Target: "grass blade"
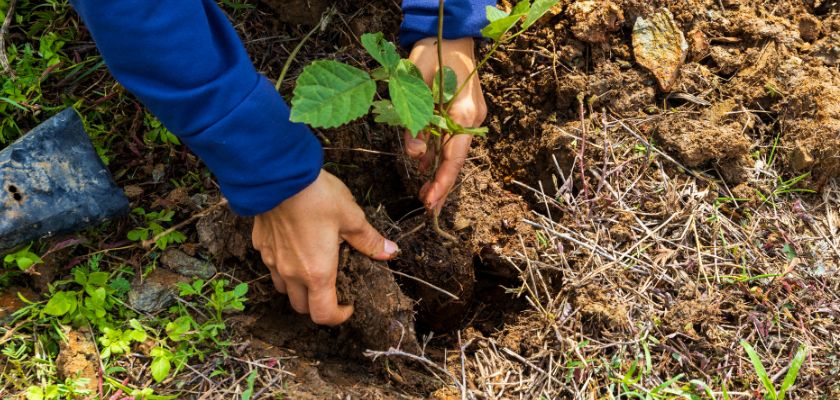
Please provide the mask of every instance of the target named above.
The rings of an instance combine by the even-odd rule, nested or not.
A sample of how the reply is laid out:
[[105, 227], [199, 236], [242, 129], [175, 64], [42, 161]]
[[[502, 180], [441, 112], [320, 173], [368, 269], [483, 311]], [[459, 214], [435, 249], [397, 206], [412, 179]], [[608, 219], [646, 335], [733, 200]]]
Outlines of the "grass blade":
[[768, 375], [757, 353], [751, 345], [744, 340], [741, 340], [741, 344], [747, 353], [756, 372], [765, 388], [768, 397], [773, 400], [778, 400], [773, 384]]

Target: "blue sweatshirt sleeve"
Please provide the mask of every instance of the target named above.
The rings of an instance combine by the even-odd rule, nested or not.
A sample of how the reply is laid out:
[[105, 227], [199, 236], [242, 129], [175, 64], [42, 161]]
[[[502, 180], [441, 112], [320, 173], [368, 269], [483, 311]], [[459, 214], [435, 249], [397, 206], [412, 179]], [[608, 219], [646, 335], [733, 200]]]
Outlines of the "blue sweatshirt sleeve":
[[[444, 24], [443, 35], [445, 39], [454, 39], [466, 37], [481, 37], [480, 30], [484, 28], [488, 22], [486, 18], [486, 6], [496, 6], [496, 0], [446, 0], [444, 4]], [[438, 26], [439, 4], [437, 0], [402, 0], [404, 18], [400, 30], [400, 44], [405, 48], [410, 48], [416, 42], [424, 38], [437, 36]]]
[[267, 211], [312, 183], [318, 176], [323, 160], [321, 145], [306, 126], [289, 122], [289, 108], [267, 79], [256, 71], [234, 29], [213, 0], [71, 0], [93, 37], [112, 74], [124, 87], [135, 95], [208, 166], [215, 175], [232, 208], [239, 214], [254, 215]]

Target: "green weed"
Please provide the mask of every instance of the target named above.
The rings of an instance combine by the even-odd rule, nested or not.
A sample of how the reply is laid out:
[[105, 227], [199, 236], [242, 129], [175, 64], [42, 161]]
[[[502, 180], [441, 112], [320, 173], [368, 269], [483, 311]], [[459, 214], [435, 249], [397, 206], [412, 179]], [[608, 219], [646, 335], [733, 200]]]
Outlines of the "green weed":
[[784, 378], [781, 386], [777, 392], [775, 387], [766, 370], [763, 365], [759, 356], [753, 347], [745, 340], [741, 340], [740, 344], [746, 352], [765, 390], [765, 399], [770, 400], [784, 400], [788, 391], [794, 384], [807, 354], [807, 347], [803, 345], [800, 346], [792, 361]]

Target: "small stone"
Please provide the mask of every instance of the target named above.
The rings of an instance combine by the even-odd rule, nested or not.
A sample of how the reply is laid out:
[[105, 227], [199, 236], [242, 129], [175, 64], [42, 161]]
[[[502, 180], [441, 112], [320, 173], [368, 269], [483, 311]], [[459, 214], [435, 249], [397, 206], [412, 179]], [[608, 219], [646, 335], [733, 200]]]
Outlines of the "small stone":
[[633, 31], [632, 38], [634, 53], [637, 63], [649, 70], [656, 78], [662, 90], [668, 92], [678, 77], [679, 71], [685, 61], [688, 49], [688, 44], [683, 33], [676, 24], [671, 13], [668, 9], [663, 9], [647, 19], [642, 17], [637, 18]]
[[183, 276], [195, 278], [210, 279], [216, 274], [217, 270], [215, 266], [210, 263], [191, 256], [178, 249], [170, 248], [163, 255], [161, 259], [161, 264]]
[[139, 278], [135, 279], [128, 294], [129, 304], [134, 308], [140, 311], [152, 313], [163, 310], [174, 301], [177, 288], [177, 283], [181, 282], [186, 283], [190, 282], [190, 279], [167, 270], [159, 268], [152, 271], [143, 281]]

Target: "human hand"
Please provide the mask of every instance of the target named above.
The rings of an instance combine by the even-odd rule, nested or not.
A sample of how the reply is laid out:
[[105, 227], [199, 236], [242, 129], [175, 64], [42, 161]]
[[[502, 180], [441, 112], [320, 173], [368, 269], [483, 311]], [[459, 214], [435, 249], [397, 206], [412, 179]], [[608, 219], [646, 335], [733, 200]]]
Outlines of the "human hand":
[[[467, 157], [473, 135], [461, 134], [450, 138], [445, 136], [442, 141], [445, 145], [439, 166], [433, 180], [424, 184], [420, 192], [420, 197], [427, 209], [438, 214], [455, 183]], [[457, 123], [468, 128], [480, 127], [486, 117], [487, 108], [478, 75], [474, 74], [456, 99], [452, 100], [449, 110], [450, 117]], [[471, 37], [453, 40], [442, 40], [443, 65], [451, 68], [458, 77], [458, 88], [475, 68], [474, 41]], [[437, 38], [427, 38], [417, 42], [408, 57], [419, 69], [427, 83], [431, 86], [438, 69]], [[409, 156], [420, 161], [419, 169], [424, 172], [434, 165], [434, 155], [433, 146], [427, 145], [428, 135], [421, 132], [417, 138], [412, 138], [410, 133], [405, 132], [406, 151]]]
[[389, 260], [398, 253], [398, 245], [386, 239], [367, 222], [365, 215], [347, 188], [338, 178], [322, 170], [317, 180], [305, 189], [269, 211], [255, 218], [252, 236], [254, 248], [259, 251], [265, 264], [269, 268], [274, 285], [279, 292], [288, 294], [292, 306], [298, 313], [309, 314], [314, 323], [334, 326], [344, 322], [354, 313], [351, 305], [339, 305], [337, 301], [336, 282], [340, 242], [345, 240], [357, 250], [376, 260]]

